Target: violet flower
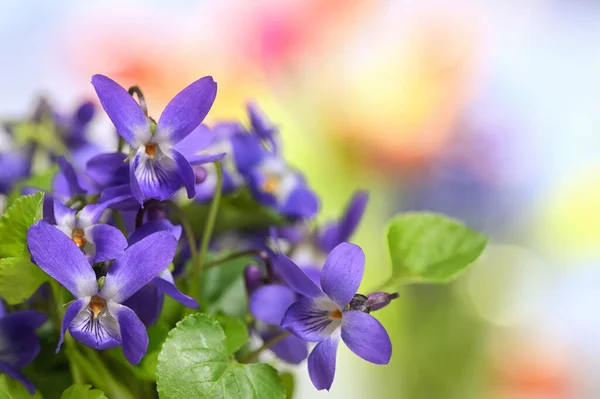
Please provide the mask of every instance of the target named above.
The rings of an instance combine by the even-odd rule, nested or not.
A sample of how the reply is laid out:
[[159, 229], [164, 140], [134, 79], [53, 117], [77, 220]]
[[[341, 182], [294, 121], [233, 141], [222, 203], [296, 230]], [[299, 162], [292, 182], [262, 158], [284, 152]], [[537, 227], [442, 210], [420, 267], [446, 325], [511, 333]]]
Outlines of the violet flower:
[[360, 295], [356, 295], [364, 273], [365, 258], [362, 249], [355, 244], [343, 243], [333, 249], [326, 260], [320, 278], [321, 288], [316, 284], [297, 266], [287, 257], [280, 255], [278, 259], [279, 272], [288, 284], [296, 291], [304, 296], [289, 307], [281, 323], [282, 327], [290, 331], [295, 335], [309, 342], [319, 342], [308, 357], [308, 369], [311, 380], [317, 389], [329, 389], [333, 382], [336, 364], [336, 353], [340, 337], [353, 352], [363, 359], [376, 364], [388, 364], [392, 350], [390, 339], [385, 329], [378, 320], [368, 314], [368, 308], [354, 305], [353, 299]]
[[103, 107], [120, 135], [132, 148], [130, 163], [130, 180], [132, 196], [142, 205], [144, 200], [150, 198], [168, 200], [182, 185], [186, 188], [189, 199], [195, 196], [195, 179], [192, 167], [188, 161], [174, 146], [198, 127], [209, 111], [215, 99], [217, 87], [211, 76], [202, 78], [189, 85], [174, 97], [165, 108], [157, 123], [148, 118], [142, 109], [126, 90], [108, 77], [101, 75], [93, 75], [92, 83]]
[[31, 310], [20, 311], [9, 314], [6, 313], [1, 299], [0, 302], [0, 373], [4, 373], [22, 383], [27, 389], [32, 396], [35, 391], [34, 385], [21, 374], [19, 370], [23, 368], [33, 361], [40, 351], [40, 345], [35, 330], [45, 323], [46, 316], [38, 312]]
[[57, 350], [60, 350], [67, 327], [75, 339], [92, 348], [102, 350], [122, 346], [123, 353], [130, 363], [137, 364], [145, 354], [148, 344], [148, 337], [145, 327], [133, 310], [122, 304], [140, 289], [166, 269], [172, 260], [176, 249], [177, 241], [168, 231], [161, 231], [148, 236], [126, 249], [123, 255], [113, 262], [100, 288], [93, 269], [86, 257], [72, 240], [54, 227], [42, 220], [31, 227], [27, 234], [27, 241], [32, 258], [38, 266], [72, 293], [75, 299], [66, 310], [63, 320]]

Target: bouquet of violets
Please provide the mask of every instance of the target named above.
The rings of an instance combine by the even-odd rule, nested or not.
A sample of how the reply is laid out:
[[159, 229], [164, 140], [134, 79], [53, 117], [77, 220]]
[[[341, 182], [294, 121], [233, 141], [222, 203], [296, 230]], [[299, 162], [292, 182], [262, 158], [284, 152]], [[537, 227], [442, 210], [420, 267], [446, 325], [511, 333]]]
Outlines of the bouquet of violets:
[[2, 196], [0, 224], [0, 393], [5, 397], [66, 398], [285, 398], [294, 396], [293, 372], [306, 372], [317, 390], [329, 390], [334, 384], [337, 350], [341, 343], [365, 361], [380, 365], [390, 363], [393, 342], [375, 313], [399, 297], [397, 290], [405, 283], [447, 283], [479, 257], [487, 243], [486, 237], [449, 218], [431, 213], [398, 214], [389, 224], [386, 238], [391, 264], [379, 287], [368, 290], [360, 286], [367, 262], [362, 248], [350, 242], [367, 206], [368, 193], [357, 190], [337, 219], [321, 224], [314, 222], [321, 202], [302, 173], [284, 159], [278, 129], [254, 102], [247, 105], [249, 124], [229, 120], [209, 127], [202, 123], [217, 96], [217, 84], [208, 76], [191, 83], [171, 100], [157, 119], [148, 114], [142, 90], [135, 86], [127, 90], [106, 76], [94, 75], [91, 80], [102, 108], [116, 129], [119, 145], [111, 153], [88, 140], [88, 128], [97, 110], [93, 103], [83, 103], [70, 115], [58, 113], [46, 100], [40, 101], [33, 114], [23, 120], [5, 121], [0, 132], [0, 192]]

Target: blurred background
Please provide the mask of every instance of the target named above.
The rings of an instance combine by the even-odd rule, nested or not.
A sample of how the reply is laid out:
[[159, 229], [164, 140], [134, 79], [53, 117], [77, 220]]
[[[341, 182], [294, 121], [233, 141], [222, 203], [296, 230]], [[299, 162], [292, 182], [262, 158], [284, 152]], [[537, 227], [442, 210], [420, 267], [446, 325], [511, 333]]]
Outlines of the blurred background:
[[[220, 86], [208, 123], [233, 118], [245, 120], [244, 101], [254, 98], [281, 129], [287, 158], [306, 173], [311, 184], [322, 197], [321, 219], [336, 217], [355, 188], [372, 190], [367, 216], [354, 239], [367, 250], [367, 274], [361, 290], [366, 293], [385, 280], [390, 272], [384, 234], [387, 220], [395, 213], [418, 209], [434, 210], [458, 218], [491, 236], [491, 244], [481, 260], [451, 286], [401, 286], [399, 299], [378, 314], [395, 343], [392, 363], [386, 367], [367, 364], [341, 345], [336, 378], [330, 393], [314, 391], [304, 366], [297, 369], [296, 397], [446, 399], [572, 399], [600, 397], [600, 212], [600, 23], [600, 2], [591, 0], [449, 1], [373, 0], [182, 0], [160, 1], [106, 0], [102, 2], [0, 1], [0, 115], [17, 118], [32, 111], [37, 97], [43, 95], [67, 113], [84, 99], [96, 101], [89, 78], [95, 73], [107, 74], [126, 87], [135, 83], [143, 88], [152, 114], [157, 115], [176, 92], [201, 76], [212, 75]], [[103, 114], [94, 124], [95, 139], [102, 146], [115, 146], [116, 138], [106, 134], [109, 123]]]

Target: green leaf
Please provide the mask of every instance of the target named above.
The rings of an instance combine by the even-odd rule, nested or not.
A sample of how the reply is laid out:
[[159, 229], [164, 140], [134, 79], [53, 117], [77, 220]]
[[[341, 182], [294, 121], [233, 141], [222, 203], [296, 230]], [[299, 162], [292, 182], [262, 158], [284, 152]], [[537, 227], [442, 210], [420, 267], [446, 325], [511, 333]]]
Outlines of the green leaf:
[[292, 399], [293, 397], [295, 387], [294, 376], [291, 372], [284, 372], [280, 373], [280, 378], [284, 386], [286, 391], [286, 395], [287, 399]]
[[[221, 312], [231, 316], [241, 317], [246, 313], [247, 305], [247, 298], [244, 285], [243, 274], [244, 268], [250, 263], [257, 262], [251, 257], [244, 257], [232, 260], [206, 270], [201, 283], [201, 290], [200, 294], [202, 302], [209, 304], [207, 310], [210, 314]], [[229, 253], [220, 253], [217, 258], [224, 258]], [[208, 261], [216, 259], [213, 255]]]
[[53, 180], [58, 170], [58, 165], [55, 165], [40, 173], [30, 177], [16, 184], [12, 190], [7, 201], [7, 205], [9, 208], [20, 195], [22, 190], [27, 187], [36, 189], [47, 192], [51, 191], [52, 187]]
[[0, 295], [10, 304], [20, 303], [29, 298], [43, 282], [50, 278], [40, 268], [31, 263], [26, 241], [26, 233], [30, 226], [40, 220], [42, 216], [44, 193], [39, 192], [34, 194], [19, 197], [9, 209], [0, 218]]
[[[237, 338], [228, 342], [224, 330], [215, 318], [206, 314], [195, 314], [185, 318], [170, 332], [159, 356], [157, 371], [157, 386], [160, 399], [198, 398], [219, 398], [282, 399], [286, 397], [285, 390], [275, 369], [266, 364], [241, 364], [235, 361], [229, 348], [239, 345]], [[237, 336], [241, 333], [234, 323], [228, 323], [228, 334]]]
[[481, 255], [488, 241], [487, 237], [469, 228], [457, 221], [438, 214], [422, 212], [415, 212], [398, 215], [391, 222], [388, 228], [387, 237], [390, 255], [392, 260], [392, 279], [395, 283], [408, 281], [434, 283], [444, 283], [454, 278]]
[[24, 386], [17, 381], [12, 379], [5, 375], [0, 375], [0, 399], [41, 399], [42, 397], [37, 390], [32, 397], [28, 392]]
[[91, 385], [73, 385], [66, 390], [65, 390], [60, 399], [107, 399], [106, 395], [102, 391], [95, 389], [91, 389]]
[[38, 192], [33, 194], [19, 197], [5, 213], [0, 218], [0, 258], [9, 257], [13, 257], [22, 254], [26, 249], [26, 235], [28, 228], [42, 218], [44, 193]]
[[248, 340], [248, 332], [245, 323], [241, 319], [229, 317], [218, 313], [215, 318], [222, 328], [226, 337], [226, 348], [230, 353], [234, 353], [240, 349]]
[[49, 279], [48, 275], [30, 261], [30, 254], [27, 252], [18, 256], [0, 259], [0, 297], [4, 298], [9, 304], [19, 304], [31, 297], [42, 283]]

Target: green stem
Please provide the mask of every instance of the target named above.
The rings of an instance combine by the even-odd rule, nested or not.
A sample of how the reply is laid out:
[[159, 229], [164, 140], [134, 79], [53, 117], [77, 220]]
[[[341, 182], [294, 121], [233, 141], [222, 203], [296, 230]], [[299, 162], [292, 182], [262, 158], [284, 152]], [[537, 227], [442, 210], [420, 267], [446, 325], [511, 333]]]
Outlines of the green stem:
[[190, 290], [191, 296], [195, 298], [199, 297], [200, 285], [201, 277], [204, 264], [207, 254], [209, 242], [210, 242], [218, 213], [222, 191], [223, 178], [222, 177], [222, 165], [218, 162], [214, 163], [216, 169], [217, 177], [217, 182], [213, 198], [210, 206], [207, 220], [204, 229], [198, 257], [196, 262], [193, 262], [193, 276]]
[[135, 395], [132, 394], [126, 386], [117, 381], [110, 370], [106, 366], [95, 350], [91, 349], [85, 348], [84, 354], [79, 352], [76, 348], [72, 348], [72, 355], [80, 368], [92, 384], [105, 392], [108, 397], [116, 399], [136, 399]]
[[126, 235], [126, 230], [124, 222], [121, 215], [120, 216], [120, 212], [116, 210], [113, 211], [113, 216], [117, 225], [118, 229], [124, 234], [122, 235]]
[[[165, 202], [176, 212], [178, 216], [188, 242], [193, 266], [199, 263], [199, 259], [197, 250], [196, 243], [195, 235], [189, 220], [186, 215], [184, 211], [174, 202], [170, 201]], [[196, 296], [192, 295], [194, 297]]]
[[217, 260], [210, 262], [204, 263], [203, 269], [208, 269], [217, 266], [221, 265], [223, 263], [247, 256], [255, 256], [259, 258], [264, 262], [268, 262], [268, 256], [265, 251], [255, 250], [249, 250], [245, 251], [234, 253]]
[[275, 336], [269, 340], [263, 343], [261, 347], [254, 351], [250, 353], [238, 361], [241, 363], [249, 363], [254, 362], [263, 351], [268, 349], [274, 345], [290, 335], [290, 331], [284, 330], [279, 334]]

